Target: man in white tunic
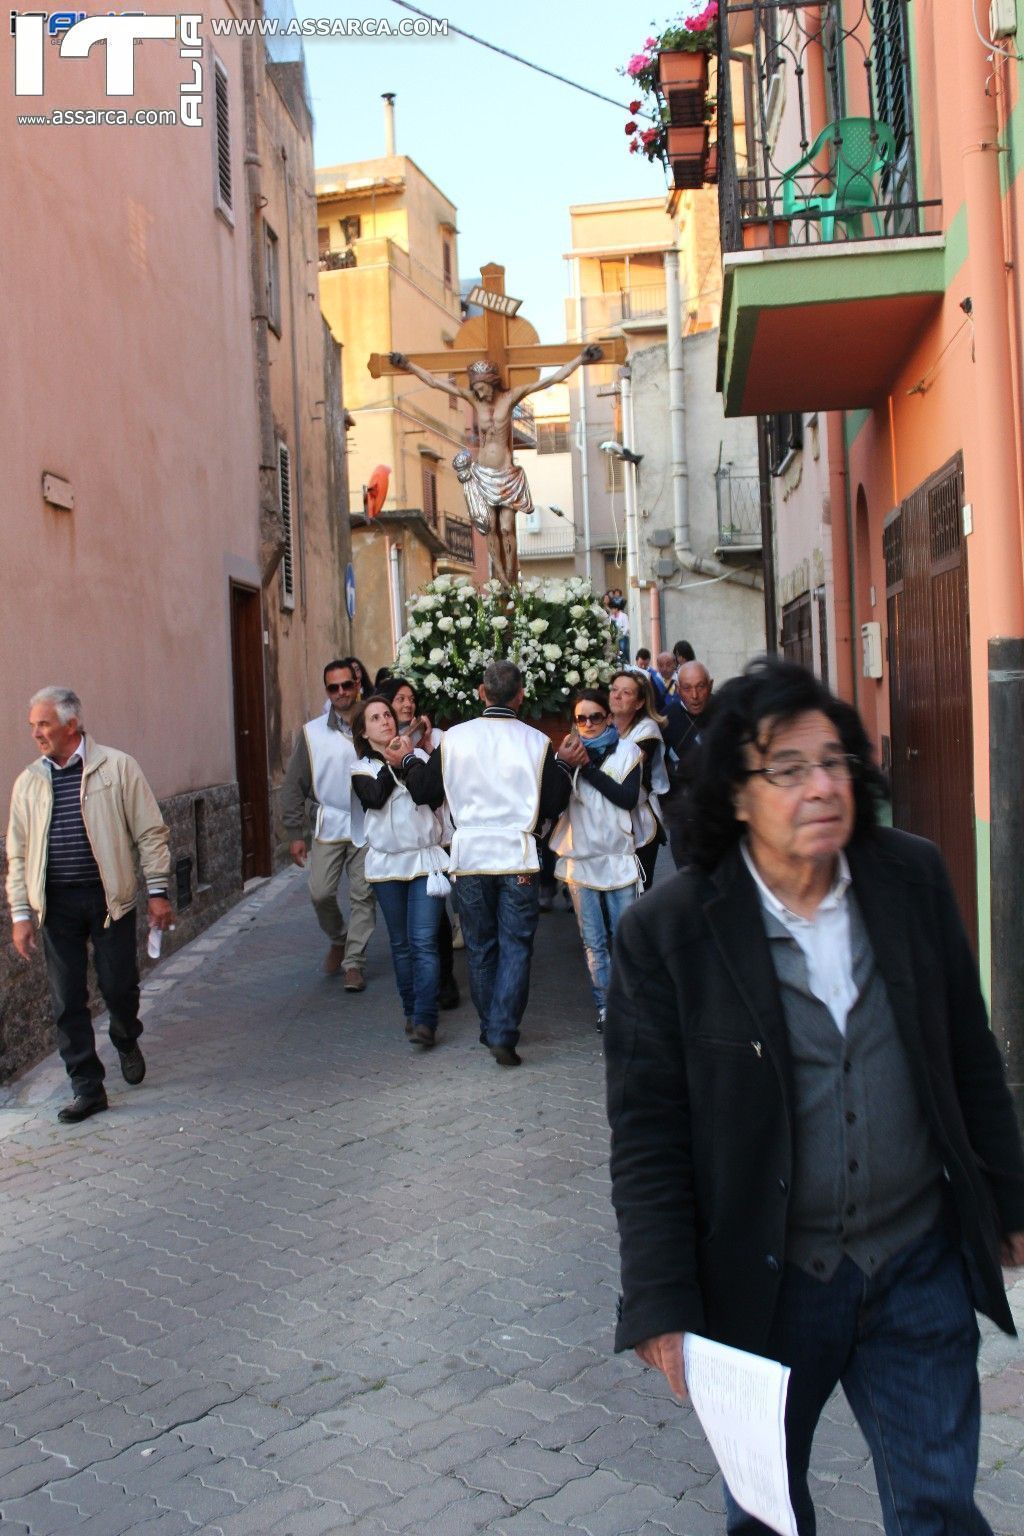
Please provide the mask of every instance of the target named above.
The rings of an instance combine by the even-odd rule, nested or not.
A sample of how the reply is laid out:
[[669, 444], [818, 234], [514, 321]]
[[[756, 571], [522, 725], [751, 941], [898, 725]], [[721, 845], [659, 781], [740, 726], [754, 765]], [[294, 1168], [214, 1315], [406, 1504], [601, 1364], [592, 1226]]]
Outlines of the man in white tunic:
[[515, 718], [525, 696], [521, 670], [509, 661], [494, 661], [485, 670], [479, 693], [486, 707], [481, 717], [452, 727], [427, 762], [418, 762], [399, 745], [384, 754], [406, 769], [408, 790], [415, 801], [437, 807], [445, 800], [455, 829], [451, 847], [449, 874], [456, 875], [459, 912], [468, 960], [471, 994], [480, 1019], [481, 1038], [501, 1067], [521, 1064], [516, 1048], [528, 999], [530, 963], [539, 910], [539, 859], [535, 835], [539, 825], [558, 816], [567, 804], [571, 787], [570, 772], [557, 763], [546, 735]]
[[[374, 893], [365, 876], [365, 847], [361, 837], [354, 841], [351, 822], [351, 771], [356, 758], [350, 722], [358, 703], [358, 685], [352, 666], [336, 659], [324, 668], [324, 682], [330, 708], [304, 725], [291, 758], [281, 792], [282, 821], [291, 836], [290, 850], [294, 863], [304, 867], [307, 856], [304, 832], [307, 801], [316, 805], [312, 843], [309, 856], [311, 898], [319, 923], [331, 943], [322, 967], [324, 974], [334, 977], [343, 967], [345, 991], [359, 992], [365, 989], [364, 971], [366, 949], [375, 925], [376, 907]], [[342, 875], [348, 876], [351, 914], [347, 927], [337, 900]]]

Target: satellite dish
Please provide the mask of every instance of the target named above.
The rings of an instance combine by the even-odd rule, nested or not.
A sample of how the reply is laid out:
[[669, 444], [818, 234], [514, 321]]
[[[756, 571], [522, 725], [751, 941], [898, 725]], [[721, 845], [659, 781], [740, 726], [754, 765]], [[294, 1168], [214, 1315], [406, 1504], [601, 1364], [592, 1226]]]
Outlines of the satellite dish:
[[374, 470], [364, 491], [364, 513], [369, 520], [377, 517], [383, 508], [388, 492], [391, 471], [389, 466], [379, 464]]

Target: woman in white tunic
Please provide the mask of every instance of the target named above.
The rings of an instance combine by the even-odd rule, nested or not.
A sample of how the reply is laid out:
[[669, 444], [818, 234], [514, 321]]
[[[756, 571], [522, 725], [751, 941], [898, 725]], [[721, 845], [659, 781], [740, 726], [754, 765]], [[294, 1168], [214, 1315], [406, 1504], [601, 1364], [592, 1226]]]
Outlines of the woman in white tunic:
[[[443, 731], [431, 725], [427, 717], [419, 713], [418, 697], [412, 683], [400, 677], [389, 677], [376, 692], [392, 704], [400, 734], [406, 738], [413, 749], [419, 748], [427, 754], [442, 743]], [[453, 922], [448, 909], [456, 913], [456, 894], [454, 886], [438, 927], [438, 949], [440, 962], [439, 1007], [448, 1011], [459, 1006], [460, 994], [454, 971], [454, 939]], [[452, 830], [446, 819], [442, 808], [442, 820], [445, 830], [444, 842], [447, 847], [451, 840]]]
[[353, 718], [353, 739], [358, 756], [351, 773], [355, 812], [361, 810], [366, 846], [366, 878], [373, 886], [388, 929], [396, 982], [404, 1009], [406, 1035], [415, 1043], [429, 1048], [435, 1044], [438, 1015], [439, 964], [436, 934], [449, 884], [443, 875], [449, 860], [442, 846], [442, 825], [433, 811], [412, 801], [399, 770], [385, 763], [381, 750], [398, 737], [398, 724], [389, 702], [373, 696], [360, 705]]
[[558, 857], [555, 874], [568, 884], [580, 930], [597, 1011], [597, 1030], [603, 1029], [610, 970], [612, 941], [621, 915], [637, 895], [639, 875], [632, 817], [640, 797], [644, 757], [638, 744], [619, 734], [610, 716], [608, 697], [602, 690], [590, 689], [579, 692], [573, 703], [574, 730], [558, 750], [557, 757], [573, 771], [573, 787], [569, 805], [551, 835], [550, 846]]
[[610, 712], [619, 735], [638, 745], [644, 758], [640, 796], [633, 817], [635, 841], [645, 889], [651, 886], [659, 847], [667, 840], [662, 824], [658, 796], [668, 792], [669, 782], [665, 762], [665, 746], [661, 731], [666, 720], [658, 713], [651, 679], [637, 669], [627, 669], [614, 674], [609, 687]]

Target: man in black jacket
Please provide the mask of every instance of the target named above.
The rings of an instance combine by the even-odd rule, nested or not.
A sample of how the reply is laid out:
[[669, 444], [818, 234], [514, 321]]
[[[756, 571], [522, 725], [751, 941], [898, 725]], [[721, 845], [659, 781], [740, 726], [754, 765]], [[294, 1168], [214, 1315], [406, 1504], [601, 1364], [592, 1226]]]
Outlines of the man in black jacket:
[[[829, 1394], [840, 1381], [872, 1451], [888, 1536], [982, 1536], [990, 1530], [974, 1503], [979, 1427], [976, 1307], [1012, 1334], [999, 1263], [1024, 1264], [1024, 1157], [996, 1043], [989, 1030], [976, 969], [940, 855], [924, 840], [875, 826], [876, 775], [861, 720], [801, 667], [764, 660], [721, 689], [695, 790], [694, 866], [628, 911], [618, 931], [606, 1033], [613, 1195], [620, 1228], [623, 1290], [615, 1347], [633, 1349], [683, 1396], [682, 1337], [689, 1330], [791, 1366], [786, 1422], [791, 1496], [801, 1536], [815, 1532], [806, 1473], [815, 1426]], [[727, 1493], [728, 1529], [735, 1536], [765, 1532]]]
[[664, 703], [665, 724], [662, 730], [666, 745], [666, 766], [670, 783], [669, 793], [660, 797], [660, 804], [676, 869], [682, 868], [688, 860], [687, 827], [690, 809], [690, 794], [700, 760], [700, 750], [713, 718], [714, 710], [712, 696], [714, 682], [705, 666], [696, 660], [680, 665], [676, 674], [676, 694]]

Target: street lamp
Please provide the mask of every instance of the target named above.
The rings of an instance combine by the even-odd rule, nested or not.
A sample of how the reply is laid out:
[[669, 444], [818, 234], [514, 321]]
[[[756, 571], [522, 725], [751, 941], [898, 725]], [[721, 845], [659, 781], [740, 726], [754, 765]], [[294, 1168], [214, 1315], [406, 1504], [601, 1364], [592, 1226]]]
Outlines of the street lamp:
[[611, 440], [606, 440], [599, 445], [600, 451], [636, 466], [640, 464], [644, 456], [636, 453], [617, 441]]

